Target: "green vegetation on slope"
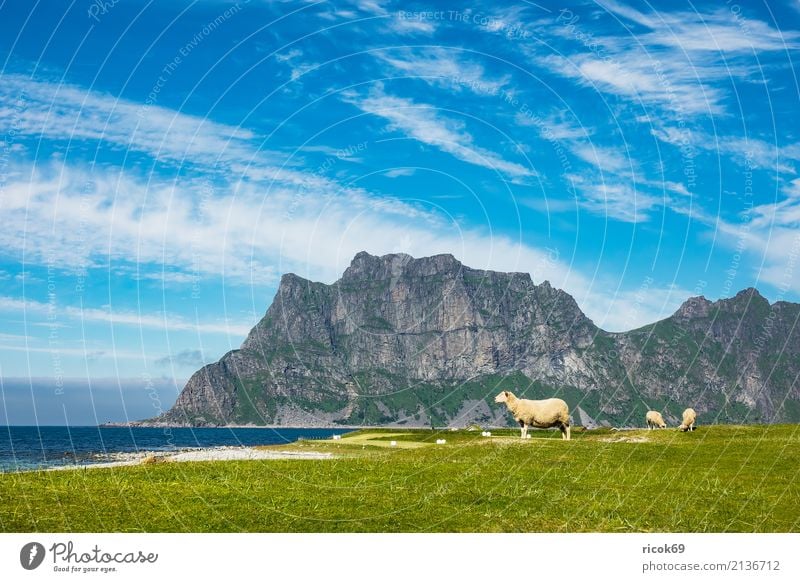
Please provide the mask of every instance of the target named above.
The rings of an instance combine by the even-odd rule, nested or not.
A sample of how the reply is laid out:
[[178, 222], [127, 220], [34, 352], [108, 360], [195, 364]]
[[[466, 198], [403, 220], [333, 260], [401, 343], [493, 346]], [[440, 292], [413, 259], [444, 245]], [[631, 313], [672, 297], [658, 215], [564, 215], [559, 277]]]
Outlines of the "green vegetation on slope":
[[[337, 455], [335, 459], [188, 463], [161, 463], [131, 467], [8, 474], [0, 475], [0, 531], [279, 531], [283, 532], [490, 531], [574, 532], [579, 531], [784, 532], [800, 530], [800, 426], [707, 426], [689, 434], [676, 431], [576, 431], [571, 442], [561, 441], [555, 431], [537, 431], [533, 439], [521, 441], [514, 430], [494, 431], [491, 438], [482, 438], [479, 432], [392, 429], [360, 431], [345, 436], [341, 441], [303, 441], [277, 449], [300, 451], [329, 451]], [[447, 439], [446, 445], [434, 445], [437, 437]]]

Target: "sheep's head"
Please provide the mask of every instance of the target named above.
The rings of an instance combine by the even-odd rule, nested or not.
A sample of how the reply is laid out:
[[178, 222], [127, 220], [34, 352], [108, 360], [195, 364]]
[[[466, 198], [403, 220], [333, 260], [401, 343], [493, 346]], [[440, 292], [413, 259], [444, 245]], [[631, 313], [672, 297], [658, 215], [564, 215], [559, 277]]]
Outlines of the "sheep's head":
[[659, 428], [663, 429], [667, 426], [665, 422], [662, 422], [659, 426]]
[[510, 393], [507, 391], [501, 391], [495, 398], [495, 403], [504, 403], [508, 401], [508, 398]]

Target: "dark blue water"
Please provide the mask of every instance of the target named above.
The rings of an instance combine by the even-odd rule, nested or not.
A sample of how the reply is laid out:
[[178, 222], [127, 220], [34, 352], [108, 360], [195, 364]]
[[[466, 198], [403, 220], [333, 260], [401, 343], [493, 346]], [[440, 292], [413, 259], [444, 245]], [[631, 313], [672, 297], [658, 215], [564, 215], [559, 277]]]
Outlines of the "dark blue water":
[[334, 434], [344, 434], [347, 430], [337, 429], [265, 428], [168, 428], [120, 427], [43, 427], [11, 426], [0, 428], [0, 472], [27, 470], [67, 464], [89, 464], [113, 460], [113, 454], [127, 452], [177, 450], [204, 447], [229, 446], [246, 446], [284, 444], [301, 439], [325, 439]]

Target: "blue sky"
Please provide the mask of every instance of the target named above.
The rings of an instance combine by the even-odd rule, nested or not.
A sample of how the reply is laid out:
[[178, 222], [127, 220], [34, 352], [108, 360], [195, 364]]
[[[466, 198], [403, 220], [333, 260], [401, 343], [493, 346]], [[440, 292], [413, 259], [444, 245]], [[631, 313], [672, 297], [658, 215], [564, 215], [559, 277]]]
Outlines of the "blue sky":
[[0, 4], [0, 378], [120, 379], [120, 392], [141, 390], [142, 378], [186, 378], [198, 367], [237, 347], [268, 306], [284, 271], [332, 283], [359, 250], [420, 256], [449, 252], [471, 267], [524, 272], [570, 292], [593, 321], [611, 331], [629, 329], [666, 317], [690, 294], [719, 299], [753, 285], [771, 300], [797, 301], [800, 294], [800, 131], [799, 116], [800, 3], [640, 3], [514, 4], [473, 3], [457, 10], [445, 4], [363, 1], [33, 2], [12, 0]]

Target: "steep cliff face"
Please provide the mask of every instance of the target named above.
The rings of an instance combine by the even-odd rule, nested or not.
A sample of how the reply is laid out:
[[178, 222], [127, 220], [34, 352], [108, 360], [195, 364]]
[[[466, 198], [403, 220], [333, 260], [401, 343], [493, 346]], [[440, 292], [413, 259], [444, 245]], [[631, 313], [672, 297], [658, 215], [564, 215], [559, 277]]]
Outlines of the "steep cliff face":
[[331, 285], [311, 282], [292, 274], [284, 275], [272, 305], [241, 346], [193, 375], [172, 410], [154, 421], [187, 424], [427, 424], [507, 423], [507, 414], [491, 400], [500, 389], [509, 389], [531, 398], [560, 395], [583, 414], [602, 422], [635, 423], [648, 407], [663, 409], [675, 419], [686, 405], [694, 406], [706, 420], [767, 421], [800, 418], [798, 386], [798, 305], [783, 303], [770, 304], [754, 290], [743, 291], [733, 299], [712, 303], [702, 298], [689, 299], [671, 318], [632, 332], [614, 335], [599, 329], [584, 315], [570, 295], [545, 283], [535, 286], [528, 274], [470, 270], [449, 254], [417, 259], [400, 253], [378, 257], [359, 252], [340, 280]]

